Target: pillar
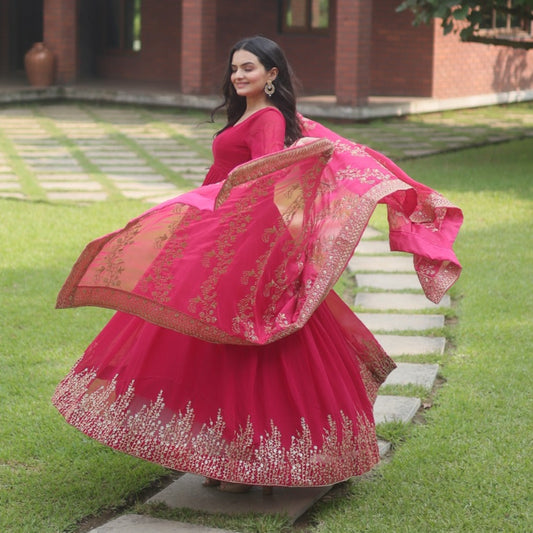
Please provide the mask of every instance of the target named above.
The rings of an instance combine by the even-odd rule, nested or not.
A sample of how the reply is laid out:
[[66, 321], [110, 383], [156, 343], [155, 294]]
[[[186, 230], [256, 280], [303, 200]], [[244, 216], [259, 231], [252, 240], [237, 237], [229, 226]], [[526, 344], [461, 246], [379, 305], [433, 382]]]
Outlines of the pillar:
[[372, 0], [336, 0], [336, 43], [335, 92], [338, 105], [365, 105], [368, 101], [370, 86], [370, 63], [372, 19]]
[[44, 0], [43, 5], [43, 39], [46, 46], [55, 54], [56, 64], [56, 84], [67, 84], [76, 81], [78, 73], [78, 28], [77, 24], [78, 0]]
[[215, 79], [216, 43], [216, 0], [182, 0], [182, 37], [181, 48], [182, 52], [181, 69], [181, 91], [185, 94], [211, 94], [221, 82]]

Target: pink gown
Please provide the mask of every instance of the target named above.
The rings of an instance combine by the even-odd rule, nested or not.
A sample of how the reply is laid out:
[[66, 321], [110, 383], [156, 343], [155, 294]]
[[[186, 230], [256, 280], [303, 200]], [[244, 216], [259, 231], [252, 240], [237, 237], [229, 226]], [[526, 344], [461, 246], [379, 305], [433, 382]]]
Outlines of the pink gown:
[[461, 268], [451, 248], [462, 219], [460, 210], [426, 186], [413, 181], [384, 156], [342, 138], [318, 124], [302, 117], [305, 138], [289, 148], [283, 148], [285, 122], [279, 110], [267, 107], [217, 136], [213, 144], [214, 162], [202, 187], [152, 208], [135, 219], [124, 228], [89, 243], [74, 266], [57, 299], [60, 308], [93, 304], [118, 310], [56, 390], [52, 401], [68, 422], [92, 438], [116, 449], [171, 468], [231, 482], [278, 486], [326, 486], [369, 471], [379, 460], [372, 407], [379, 387], [395, 365], [367, 329], [331, 289], [350, 258], [377, 202], [388, 203], [391, 248], [413, 253], [415, 267], [427, 296], [437, 302], [458, 276]]

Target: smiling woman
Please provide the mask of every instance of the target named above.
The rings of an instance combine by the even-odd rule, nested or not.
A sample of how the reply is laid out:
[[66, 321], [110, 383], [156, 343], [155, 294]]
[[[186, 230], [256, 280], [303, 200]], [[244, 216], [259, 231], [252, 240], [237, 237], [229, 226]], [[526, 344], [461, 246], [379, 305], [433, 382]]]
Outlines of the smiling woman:
[[274, 67], [267, 71], [256, 56], [246, 50], [242, 49], [236, 51], [233, 55], [231, 67], [232, 71], [230, 78], [237, 95], [246, 98], [246, 111], [239, 119], [236, 124], [241, 122], [257, 111], [269, 105], [268, 98], [270, 98], [275, 91], [275, 86], [272, 82], [276, 79], [278, 72], [278, 68]]
[[372, 408], [378, 388], [395, 365], [370, 332], [332, 289], [351, 257], [378, 202], [388, 204], [391, 248], [413, 253], [421, 284], [428, 297], [437, 303], [462, 270], [451, 248], [462, 219], [461, 211], [432, 189], [414, 181], [383, 155], [346, 139], [296, 113], [291, 69], [279, 45], [261, 36], [239, 41], [230, 52], [223, 89], [227, 121], [213, 141], [214, 162], [205, 179], [204, 186], [159, 205], [133, 219], [126, 227], [89, 243], [58, 295], [58, 307], [97, 305], [118, 310], [57, 389], [53, 401], [68, 422], [90, 436], [118, 450], [173, 468], [206, 476], [206, 484], [232, 492], [246, 491], [252, 486], [327, 486], [368, 471], [380, 460]]

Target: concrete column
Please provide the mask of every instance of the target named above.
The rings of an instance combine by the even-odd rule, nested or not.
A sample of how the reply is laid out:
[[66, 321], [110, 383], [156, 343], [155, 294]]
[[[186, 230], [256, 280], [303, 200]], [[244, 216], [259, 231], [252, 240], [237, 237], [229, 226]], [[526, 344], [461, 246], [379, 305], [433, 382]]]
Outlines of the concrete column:
[[45, 45], [55, 54], [56, 66], [56, 84], [68, 84], [76, 81], [78, 74], [78, 4], [78, 0], [44, 0], [43, 5], [43, 33]]
[[372, 18], [372, 0], [337, 0], [336, 15], [336, 56], [335, 79], [335, 91], [338, 105], [363, 105], [367, 103], [370, 89], [370, 65]]
[[220, 80], [215, 79], [216, 41], [216, 0], [182, 0], [182, 38], [181, 47], [182, 51], [181, 68], [181, 91], [185, 94], [212, 94], [220, 84]]

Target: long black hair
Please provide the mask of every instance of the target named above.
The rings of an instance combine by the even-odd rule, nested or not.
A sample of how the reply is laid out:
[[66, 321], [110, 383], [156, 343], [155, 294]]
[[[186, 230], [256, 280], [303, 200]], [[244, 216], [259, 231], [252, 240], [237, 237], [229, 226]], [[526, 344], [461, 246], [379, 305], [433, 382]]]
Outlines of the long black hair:
[[213, 110], [211, 115], [212, 119], [218, 110], [225, 108], [227, 115], [227, 123], [217, 134], [234, 125], [244, 113], [246, 109], [246, 98], [237, 94], [231, 82], [232, 66], [232, 61], [234, 53], [239, 50], [245, 50], [255, 55], [268, 72], [275, 66], [278, 70], [278, 75], [274, 81], [275, 91], [270, 100], [282, 113], [286, 121], [285, 144], [289, 145], [302, 137], [301, 126], [296, 111], [296, 100], [294, 88], [294, 75], [284, 53], [277, 43], [267, 38], [260, 36], [253, 36], [241, 40], [234, 45], [230, 52], [227, 68], [224, 76], [222, 88], [224, 102]]

